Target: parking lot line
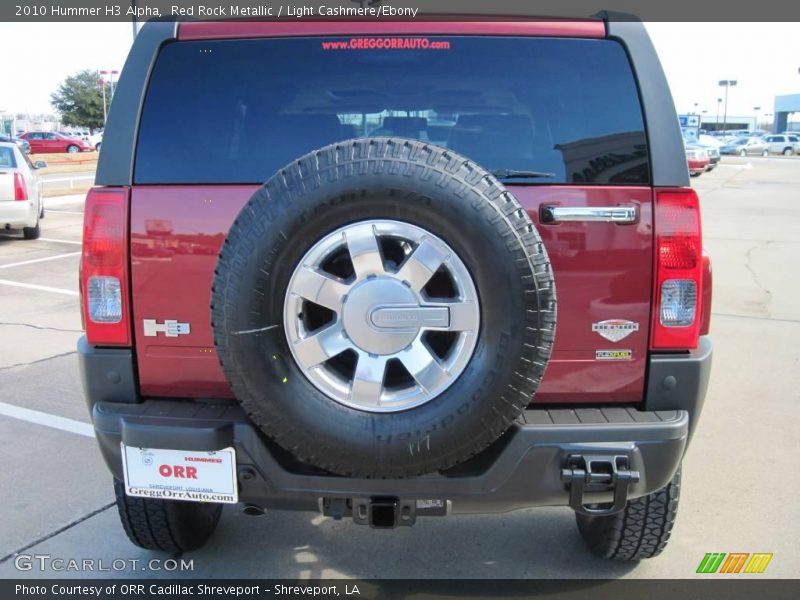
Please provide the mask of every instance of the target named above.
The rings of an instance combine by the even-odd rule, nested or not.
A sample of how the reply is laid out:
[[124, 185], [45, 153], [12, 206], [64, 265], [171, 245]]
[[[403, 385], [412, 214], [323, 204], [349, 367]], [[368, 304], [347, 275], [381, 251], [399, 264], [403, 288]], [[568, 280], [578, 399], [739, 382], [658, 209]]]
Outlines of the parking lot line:
[[9, 417], [53, 428], [87, 437], [95, 437], [93, 426], [89, 424], [75, 420], [44, 412], [25, 408], [3, 402], [0, 402], [0, 415]]
[[13, 263], [0, 265], [0, 269], [4, 269], [9, 268], [27, 265], [70, 257], [77, 256], [81, 254], [80, 252], [71, 252], [52, 256], [35, 259]]
[[68, 240], [48, 238], [39, 238], [40, 241], [59, 243], [62, 243], [74, 245], [82, 245], [81, 241]]
[[77, 296], [80, 294], [76, 291], [39, 285], [22, 283], [3, 279], [0, 279], [0, 285], [5, 285], [9, 286], [35, 290], [48, 292], [72, 296]]

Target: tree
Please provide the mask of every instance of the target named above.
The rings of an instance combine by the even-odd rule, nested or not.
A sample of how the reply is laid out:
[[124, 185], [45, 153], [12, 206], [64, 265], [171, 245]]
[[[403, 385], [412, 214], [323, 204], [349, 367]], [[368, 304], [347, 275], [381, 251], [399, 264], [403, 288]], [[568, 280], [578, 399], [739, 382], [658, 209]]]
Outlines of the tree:
[[[83, 70], [65, 79], [60, 85], [57, 91], [51, 94], [51, 104], [61, 115], [63, 123], [67, 125], [86, 127], [93, 129], [103, 127], [104, 121], [102, 92], [98, 84], [98, 74], [91, 70]], [[109, 98], [109, 89], [106, 89], [107, 99]]]

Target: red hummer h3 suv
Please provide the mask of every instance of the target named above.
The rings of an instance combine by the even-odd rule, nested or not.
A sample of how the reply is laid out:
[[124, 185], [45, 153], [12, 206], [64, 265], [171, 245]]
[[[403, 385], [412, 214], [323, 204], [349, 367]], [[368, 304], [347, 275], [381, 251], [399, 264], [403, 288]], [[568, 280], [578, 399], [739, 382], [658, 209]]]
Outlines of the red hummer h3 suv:
[[145, 548], [179, 552], [201, 546], [211, 535], [226, 503], [256, 514], [269, 509], [308, 510], [378, 528], [410, 526], [420, 517], [465, 513], [494, 513], [535, 506], [568, 506], [593, 553], [626, 561], [655, 556], [667, 543], [677, 510], [681, 462], [701, 412], [710, 368], [711, 270], [702, 248], [699, 199], [691, 188], [680, 130], [666, 78], [642, 23], [603, 14], [587, 20], [462, 22], [149, 22], [139, 33], [118, 84], [97, 172], [96, 185], [87, 196], [80, 285], [86, 333], [79, 344], [82, 378], [99, 445], [113, 478], [121, 521], [132, 542]]

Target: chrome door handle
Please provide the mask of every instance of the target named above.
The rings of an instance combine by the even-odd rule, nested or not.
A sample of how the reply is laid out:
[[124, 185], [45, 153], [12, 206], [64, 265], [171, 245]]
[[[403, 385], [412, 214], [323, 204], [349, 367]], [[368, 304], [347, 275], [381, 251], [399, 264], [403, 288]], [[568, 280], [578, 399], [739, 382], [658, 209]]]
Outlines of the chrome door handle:
[[622, 224], [636, 223], [638, 216], [638, 210], [636, 206], [592, 207], [572, 207], [543, 205], [540, 211], [540, 221], [544, 224], [551, 224], [565, 222], [608, 222]]

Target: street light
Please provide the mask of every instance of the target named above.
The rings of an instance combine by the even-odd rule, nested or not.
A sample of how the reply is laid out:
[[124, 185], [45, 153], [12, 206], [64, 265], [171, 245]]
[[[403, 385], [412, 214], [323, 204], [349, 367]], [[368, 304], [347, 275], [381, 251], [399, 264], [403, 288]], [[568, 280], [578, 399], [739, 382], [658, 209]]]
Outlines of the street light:
[[[108, 100], [108, 105], [113, 99], [115, 88], [114, 76], [120, 73], [118, 70], [99, 70], [100, 78], [98, 81], [98, 85], [102, 88], [103, 103], [104, 111], [104, 126], [107, 119], [106, 83], [109, 83], [110, 87], [110, 94]], [[106, 81], [106, 76], [110, 76], [108, 81]]]
[[719, 80], [719, 86], [725, 87], [724, 107], [723, 126], [723, 131], [727, 130], [726, 129], [727, 115], [727, 109], [728, 93], [729, 87], [736, 86], [738, 81], [734, 80]]

